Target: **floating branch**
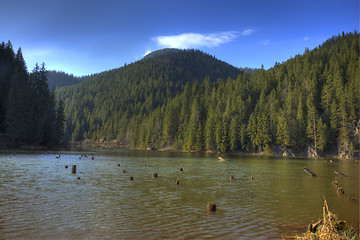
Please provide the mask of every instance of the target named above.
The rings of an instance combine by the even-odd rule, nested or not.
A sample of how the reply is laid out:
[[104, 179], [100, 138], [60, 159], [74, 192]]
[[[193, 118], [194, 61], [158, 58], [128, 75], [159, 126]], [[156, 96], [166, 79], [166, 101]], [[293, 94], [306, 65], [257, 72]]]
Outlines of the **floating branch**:
[[305, 172], [306, 172], [310, 175], [314, 177], [318, 176], [313, 172], [307, 168], [305, 167], [303, 168]]
[[338, 171], [334, 171], [335, 174], [340, 175], [346, 177], [348, 177], [346, 175]]
[[217, 183], [217, 184], [221, 194], [223, 194], [223, 193], [220, 186], [218, 182]]

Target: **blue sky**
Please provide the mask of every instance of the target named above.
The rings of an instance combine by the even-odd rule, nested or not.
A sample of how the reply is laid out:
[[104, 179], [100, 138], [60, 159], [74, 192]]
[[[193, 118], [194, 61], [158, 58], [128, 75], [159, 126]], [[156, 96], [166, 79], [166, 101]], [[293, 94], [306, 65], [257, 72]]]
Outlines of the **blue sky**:
[[45, 63], [48, 70], [59, 70], [79, 76], [114, 69], [141, 59], [146, 53], [167, 47], [173, 47], [183, 49], [192, 48], [199, 49], [212, 55], [237, 67], [248, 67], [259, 68], [263, 64], [266, 69], [271, 67], [277, 62], [282, 62], [304, 51], [306, 47], [312, 49], [334, 35], [345, 32], [359, 31], [359, 0], [234, 0], [230, 1], [196, 0], [143, 0], [115, 1], [103, 0], [99, 1], [89, 0], [0, 0], [0, 41], [11, 41], [16, 51], [21, 46], [29, 72], [33, 69], [36, 62]]

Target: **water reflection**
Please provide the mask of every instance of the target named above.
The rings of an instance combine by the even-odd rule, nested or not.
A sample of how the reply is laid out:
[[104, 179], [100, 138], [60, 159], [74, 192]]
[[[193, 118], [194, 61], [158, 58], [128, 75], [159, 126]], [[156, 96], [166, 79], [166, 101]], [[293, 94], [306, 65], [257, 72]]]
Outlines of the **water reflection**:
[[[132, 151], [94, 151], [95, 161], [91, 157], [79, 159], [79, 152], [63, 152], [60, 159], [56, 159], [54, 153], [20, 154], [16, 155], [6, 154], [0, 155], [0, 211], [0, 239], [135, 239], [186, 239], [190, 238], [229, 239], [279, 238], [281, 234], [290, 234], [303, 232], [305, 225], [318, 219], [321, 214], [324, 195], [331, 210], [358, 230], [359, 165], [351, 161], [335, 160], [331, 163], [322, 159], [259, 157], [239, 155], [221, 155], [228, 161], [218, 162], [218, 154]], [[218, 211], [214, 214], [206, 214], [206, 204], [211, 201], [216, 202]], [[336, 179], [345, 190], [345, 195], [337, 196], [335, 187], [331, 184]], [[316, 173], [318, 177], [310, 177], [303, 170], [304, 165]], [[71, 168], [67, 169], [63, 166], [77, 164], [77, 174], [71, 174]], [[344, 172], [349, 177], [344, 177], [334, 174], [334, 170]], [[346, 201], [349, 196], [356, 198], [356, 202]], [[159, 174], [158, 178], [151, 177], [155, 171]], [[129, 175], [133, 175], [135, 180], [129, 181]], [[176, 179], [180, 179], [180, 184], [176, 185]], [[236, 180], [230, 180], [230, 173]], [[180, 166], [185, 171], [178, 171]]]

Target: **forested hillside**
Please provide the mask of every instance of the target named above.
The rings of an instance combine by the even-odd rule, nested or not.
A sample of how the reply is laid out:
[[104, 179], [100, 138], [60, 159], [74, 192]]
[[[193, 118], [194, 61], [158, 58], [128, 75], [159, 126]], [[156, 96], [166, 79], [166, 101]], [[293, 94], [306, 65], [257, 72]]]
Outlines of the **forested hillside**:
[[[197, 51], [186, 51], [174, 52], [138, 62], [125, 67], [98, 75], [88, 83], [62, 89], [57, 93], [66, 102], [67, 129], [73, 140], [80, 140], [86, 138], [96, 141], [104, 137], [109, 140], [118, 139], [121, 143], [144, 149], [151, 145], [160, 148], [193, 151], [207, 150], [224, 152], [231, 151], [284, 151], [291, 149], [306, 152], [313, 156], [318, 155], [322, 152], [337, 152], [341, 156], [352, 156], [359, 150], [359, 34], [355, 32], [332, 37], [310, 52], [307, 48], [304, 53], [293, 58], [268, 70], [260, 69], [247, 73], [241, 73], [225, 64]], [[190, 56], [198, 61], [190, 61]], [[211, 64], [211, 61], [222, 64]]]
[[69, 74], [59, 71], [48, 71], [46, 72], [47, 82], [50, 90], [53, 90], [61, 87], [73, 85], [79, 83], [84, 79], [80, 77], [76, 77], [71, 74]]
[[236, 78], [242, 71], [205, 53], [193, 50], [185, 51], [177, 50], [179, 51], [170, 51], [165, 54], [147, 58], [121, 68], [105, 72], [92, 76], [82, 83], [72, 86], [62, 88], [57, 91], [57, 95], [65, 101], [65, 110], [67, 118], [67, 136], [74, 141], [82, 140], [86, 138], [96, 141], [104, 137], [108, 139], [118, 139], [126, 144], [128, 142], [130, 131], [129, 126], [136, 115], [141, 115], [146, 116], [155, 109], [169, 101], [184, 90], [185, 86], [194, 82], [202, 82], [207, 75], [214, 81], [220, 78]]

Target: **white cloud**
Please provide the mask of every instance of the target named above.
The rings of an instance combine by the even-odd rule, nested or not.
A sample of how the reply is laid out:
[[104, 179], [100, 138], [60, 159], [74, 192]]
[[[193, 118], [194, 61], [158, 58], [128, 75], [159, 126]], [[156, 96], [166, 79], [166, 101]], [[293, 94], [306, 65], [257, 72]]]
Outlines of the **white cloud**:
[[304, 41], [308, 41], [309, 39], [309, 37], [304, 37]]
[[270, 40], [266, 40], [261, 43], [266, 46], [269, 44]]
[[203, 47], [215, 47], [232, 41], [241, 35], [242, 36], [247, 36], [251, 34], [255, 30], [249, 29], [240, 33], [236, 31], [232, 31], [215, 33], [208, 34], [190, 33], [185, 33], [177, 35], [163, 36], [158, 36], [151, 39], [156, 42], [158, 46], [166, 48], [178, 48], [183, 49]]
[[143, 54], [143, 58], [144, 57], [152, 52], [149, 50], [148, 50]]
[[243, 36], [248, 36], [254, 33], [256, 31], [253, 29], [247, 29], [241, 32], [242, 37]]

